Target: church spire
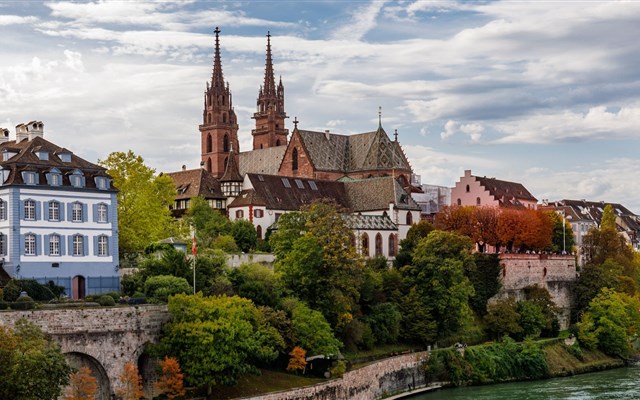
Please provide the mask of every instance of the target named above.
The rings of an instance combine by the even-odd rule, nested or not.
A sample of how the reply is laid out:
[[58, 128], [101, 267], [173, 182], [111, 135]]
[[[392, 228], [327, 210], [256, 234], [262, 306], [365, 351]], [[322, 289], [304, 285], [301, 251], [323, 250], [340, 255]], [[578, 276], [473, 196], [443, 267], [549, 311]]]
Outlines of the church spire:
[[220, 53], [219, 36], [220, 30], [217, 26], [214, 31], [215, 35], [215, 47], [213, 68], [211, 84], [211, 88], [224, 88], [225, 84], [224, 83]]
[[252, 130], [254, 150], [278, 146], [282, 146], [287, 144], [288, 131], [284, 126], [284, 121], [287, 117], [284, 108], [284, 87], [281, 77], [276, 87], [270, 40], [271, 36], [269, 31], [267, 35], [266, 59], [265, 66], [264, 81], [259, 90], [257, 101], [257, 109], [252, 118], [256, 120], [256, 128]]

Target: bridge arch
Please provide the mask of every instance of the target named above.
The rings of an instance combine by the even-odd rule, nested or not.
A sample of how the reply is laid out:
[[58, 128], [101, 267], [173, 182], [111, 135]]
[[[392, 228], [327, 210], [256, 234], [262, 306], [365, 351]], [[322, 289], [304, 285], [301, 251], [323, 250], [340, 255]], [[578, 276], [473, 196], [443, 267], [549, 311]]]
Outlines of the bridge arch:
[[96, 398], [98, 400], [109, 400], [111, 397], [111, 384], [107, 372], [100, 362], [95, 358], [85, 353], [75, 351], [63, 353], [68, 362], [73, 368], [78, 369], [82, 367], [88, 367], [91, 371], [92, 376], [96, 379], [98, 390]]

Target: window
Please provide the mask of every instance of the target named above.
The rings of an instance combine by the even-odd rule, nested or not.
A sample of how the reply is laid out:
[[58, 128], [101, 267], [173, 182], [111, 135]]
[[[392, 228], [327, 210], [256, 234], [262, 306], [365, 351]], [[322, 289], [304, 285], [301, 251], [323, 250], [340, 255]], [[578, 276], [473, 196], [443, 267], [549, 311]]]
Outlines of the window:
[[304, 189], [304, 185], [302, 181], [300, 179], [296, 179], [294, 180], [296, 184], [299, 189]]
[[108, 237], [103, 235], [98, 237], [98, 256], [108, 256]]
[[368, 235], [365, 233], [363, 233], [361, 239], [361, 251], [362, 255], [367, 256], [369, 256], [369, 248]]
[[72, 204], [72, 222], [82, 222], [83, 220], [83, 207], [82, 203], [76, 202]]
[[468, 185], [466, 185], [466, 191], [467, 193], [470, 192], [470, 186]]
[[[206, 151], [207, 153], [211, 153], [212, 151], [212, 139], [210, 133], [208, 136], [207, 134], [206, 147]], [[210, 115], [209, 116], [210, 118]]]
[[319, 190], [318, 189], [316, 184], [315, 181], [308, 181], [308, 183], [311, 189], [315, 191]]
[[5, 201], [1, 200], [0, 201], [0, 220], [6, 220], [7, 218], [7, 204]]
[[225, 134], [223, 138], [223, 152], [229, 152], [229, 140], [228, 135]]
[[0, 233], [0, 255], [2, 255], [2, 256], [6, 255], [6, 235]]
[[375, 256], [382, 256], [383, 252], [382, 247], [382, 237], [380, 233], [377, 233], [375, 239]]
[[257, 218], [262, 218], [264, 215], [264, 211], [261, 209], [255, 209], [254, 212], [254, 217]]
[[59, 186], [61, 183], [61, 179], [60, 174], [57, 174], [53, 173], [51, 174], [50, 175], [50, 185], [53, 186]]
[[33, 200], [26, 200], [24, 203], [24, 219], [27, 220], [35, 220], [36, 218], [36, 212], [35, 201]]
[[461, 206], [461, 200], [459, 197], [457, 200], [457, 205], [460, 206]]
[[236, 219], [242, 219], [244, 217], [244, 213], [243, 210], [237, 210], [235, 214], [236, 215]]
[[291, 185], [288, 179], [286, 178], [281, 178], [282, 184], [283, 182], [284, 187], [289, 188], [291, 188]]
[[73, 243], [73, 250], [72, 255], [75, 256], [83, 256], [84, 254], [84, 243], [83, 236], [79, 235], [74, 235], [72, 245]]
[[208, 172], [212, 172], [212, 163], [210, 158], [208, 158], [207, 161], [207, 170]]
[[97, 204], [97, 222], [102, 223], [106, 223], [108, 219], [107, 217], [108, 213], [108, 208], [106, 204]]
[[389, 252], [389, 256], [392, 257], [396, 256], [396, 245], [395, 234], [390, 234], [389, 238], [388, 239]]
[[49, 237], [49, 255], [52, 256], [59, 256], [60, 254], [60, 236], [56, 234], [54, 234]]
[[34, 185], [36, 182], [35, 177], [35, 173], [33, 172], [23, 172], [23, 180], [25, 184], [30, 185]]
[[36, 255], [36, 238], [34, 234], [26, 234], [24, 240], [25, 240], [24, 253], [26, 255]]
[[108, 187], [108, 179], [104, 177], [96, 177], [95, 179], [96, 187], [101, 190], [106, 190]]
[[476, 203], [477, 205], [481, 205], [481, 201], [480, 197], [477, 197], [476, 199]]
[[60, 203], [59, 203], [55, 201], [50, 201], [49, 204], [48, 208], [49, 214], [49, 218], [48, 216], [49, 221], [59, 221], [60, 219]]
[[82, 173], [78, 170], [75, 170], [69, 177], [70, 182], [71, 186], [78, 188], [80, 188], [84, 186], [83, 177]]
[[257, 237], [258, 239], [262, 239], [262, 228], [259, 224], [256, 228]]
[[409, 211], [406, 216], [406, 225], [411, 225], [413, 224], [413, 220], [412, 213]]
[[297, 171], [298, 169], [298, 153], [297, 148], [294, 148], [292, 154], [292, 169], [293, 171]]
[[66, 153], [61, 153], [58, 155], [61, 161], [64, 162], [71, 162], [71, 153], [68, 153], [64, 152]]

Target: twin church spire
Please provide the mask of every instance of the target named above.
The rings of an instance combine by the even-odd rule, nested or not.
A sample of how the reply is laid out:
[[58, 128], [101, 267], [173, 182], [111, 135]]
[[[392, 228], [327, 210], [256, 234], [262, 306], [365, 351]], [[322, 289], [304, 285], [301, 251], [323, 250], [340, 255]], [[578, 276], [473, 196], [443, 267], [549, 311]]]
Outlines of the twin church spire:
[[[237, 118], [232, 103], [232, 97], [228, 83], [224, 81], [220, 51], [219, 28], [214, 29], [215, 37], [215, 47], [211, 83], [207, 82], [204, 101], [203, 122], [199, 127], [202, 141], [202, 153], [201, 166], [218, 178], [224, 174], [228, 164], [238, 167], [236, 162], [229, 163], [229, 157], [237, 157], [239, 150]], [[254, 150], [278, 146], [287, 145], [288, 130], [284, 128], [284, 121], [287, 117], [284, 108], [284, 87], [281, 79], [276, 86], [271, 51], [270, 34], [268, 32], [264, 81], [259, 90], [257, 101], [257, 108], [252, 118], [256, 120], [256, 127], [252, 131]]]

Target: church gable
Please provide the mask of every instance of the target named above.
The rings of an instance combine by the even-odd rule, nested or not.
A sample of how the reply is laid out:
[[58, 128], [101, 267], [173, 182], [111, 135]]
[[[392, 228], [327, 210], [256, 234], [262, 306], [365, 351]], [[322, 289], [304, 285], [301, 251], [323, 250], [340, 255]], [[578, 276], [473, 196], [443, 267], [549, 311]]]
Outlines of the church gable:
[[314, 174], [316, 169], [315, 165], [305, 145], [298, 130], [294, 130], [281, 162], [278, 173], [278, 175], [287, 176], [297, 176], [310, 178], [314, 178]]

